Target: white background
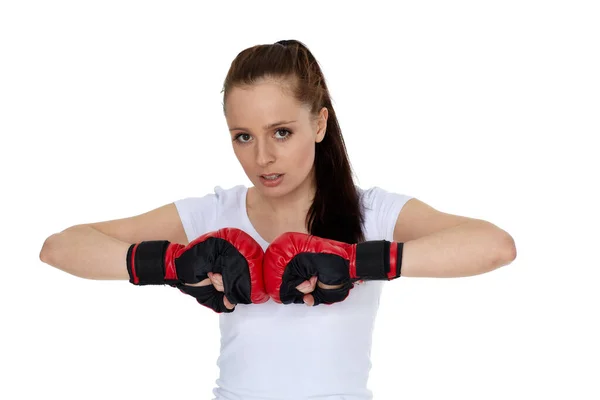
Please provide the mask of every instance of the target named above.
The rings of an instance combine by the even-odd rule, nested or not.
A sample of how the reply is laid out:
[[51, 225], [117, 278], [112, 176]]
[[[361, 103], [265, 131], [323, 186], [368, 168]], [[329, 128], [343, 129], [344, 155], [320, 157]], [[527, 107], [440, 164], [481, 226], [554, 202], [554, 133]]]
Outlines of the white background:
[[123, 399], [212, 398], [219, 344], [218, 317], [169, 287], [135, 287], [124, 281], [94, 281], [77, 278], [41, 262], [38, 255], [45, 238], [70, 226], [136, 215], [184, 197], [205, 195], [217, 185], [249, 184], [232, 151], [221, 107], [221, 85], [231, 62], [243, 48], [284, 39], [299, 39], [307, 45], [324, 69], [359, 185], [412, 195], [442, 211], [487, 220], [508, 231], [516, 241], [518, 256], [514, 263], [487, 274], [461, 279], [402, 278], [386, 285], [375, 329], [370, 386], [376, 399], [600, 399], [599, 289], [598, 135], [600, 131], [600, 16], [593, 1], [420, 1], [400, 4], [372, 1], [357, 4], [314, 1], [278, 2], [122, 1], [3, 1], [0, 6], [0, 92], [2, 255], [0, 397], [4, 399]]

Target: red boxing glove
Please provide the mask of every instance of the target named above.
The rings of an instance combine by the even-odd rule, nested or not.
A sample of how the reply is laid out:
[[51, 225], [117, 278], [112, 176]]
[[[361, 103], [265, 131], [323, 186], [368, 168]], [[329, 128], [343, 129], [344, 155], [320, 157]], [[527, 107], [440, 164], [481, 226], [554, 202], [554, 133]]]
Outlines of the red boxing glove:
[[264, 274], [266, 291], [275, 302], [286, 304], [294, 303], [303, 304], [304, 294], [295, 288], [313, 276], [317, 276], [319, 281], [328, 285], [343, 285], [338, 289], [322, 289], [317, 285], [312, 294], [315, 300], [314, 305], [341, 302], [348, 296], [356, 281], [363, 280], [391, 280], [400, 277], [402, 260], [403, 243], [382, 240], [365, 242], [357, 244], [349, 244], [302, 233], [288, 232], [275, 239], [266, 250], [264, 258]]
[[[127, 256], [127, 267], [131, 283], [135, 285], [157, 285], [168, 284], [196, 298], [199, 303], [219, 313], [233, 311], [226, 308], [223, 301], [223, 295], [233, 304], [265, 303], [269, 298], [264, 288], [263, 273], [263, 250], [253, 238], [241, 230], [234, 228], [224, 228], [217, 231], [208, 233], [195, 239], [186, 246], [165, 241], [147, 241], [130, 245]], [[197, 283], [208, 278], [209, 272], [222, 274], [224, 292], [217, 291], [213, 285], [203, 286], [189, 286], [184, 283]]]

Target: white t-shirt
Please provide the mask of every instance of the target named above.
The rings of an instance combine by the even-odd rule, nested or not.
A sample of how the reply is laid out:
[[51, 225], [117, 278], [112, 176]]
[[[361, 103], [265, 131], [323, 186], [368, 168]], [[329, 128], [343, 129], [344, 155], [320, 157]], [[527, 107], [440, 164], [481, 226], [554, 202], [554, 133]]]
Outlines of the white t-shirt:
[[[298, 399], [331, 400], [372, 400], [372, 392], [366, 387], [371, 365], [370, 357], [373, 327], [384, 281], [368, 281], [355, 286], [343, 302], [312, 307], [301, 304], [277, 304], [272, 299], [262, 304], [237, 304], [234, 312], [220, 315], [221, 348], [217, 364], [221, 372], [213, 392], [217, 400], [289, 400]], [[240, 185], [226, 190], [216, 186], [215, 193], [200, 197], [185, 198], [175, 202], [189, 242], [205, 233], [227, 227], [242, 229], [251, 236], [266, 250], [269, 244], [256, 232], [247, 215], [246, 200], [247, 187]], [[392, 240], [395, 223], [400, 211], [410, 196], [387, 192], [380, 188], [374, 187], [367, 190], [358, 189], [365, 208], [364, 234], [367, 240]]]

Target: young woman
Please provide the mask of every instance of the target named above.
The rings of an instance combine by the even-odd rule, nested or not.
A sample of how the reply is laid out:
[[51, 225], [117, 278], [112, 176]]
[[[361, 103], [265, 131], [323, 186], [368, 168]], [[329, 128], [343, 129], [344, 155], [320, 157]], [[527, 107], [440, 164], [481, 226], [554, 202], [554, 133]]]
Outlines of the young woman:
[[372, 331], [383, 282], [402, 276], [450, 277], [476, 275], [509, 263], [516, 257], [512, 236], [489, 222], [440, 212], [415, 198], [374, 187], [366, 190], [355, 186], [342, 135], [323, 74], [311, 52], [299, 41], [288, 40], [269, 45], [258, 45], [242, 51], [232, 63], [224, 83], [224, 111], [236, 157], [254, 186], [238, 186], [225, 190], [217, 187], [214, 194], [183, 199], [132, 218], [74, 226], [47, 239], [39, 256], [44, 262], [80, 277], [96, 279], [123, 279], [135, 284], [168, 284], [196, 298], [200, 304], [219, 313], [222, 343], [219, 359], [220, 375], [214, 393], [217, 399], [372, 399], [368, 385]]

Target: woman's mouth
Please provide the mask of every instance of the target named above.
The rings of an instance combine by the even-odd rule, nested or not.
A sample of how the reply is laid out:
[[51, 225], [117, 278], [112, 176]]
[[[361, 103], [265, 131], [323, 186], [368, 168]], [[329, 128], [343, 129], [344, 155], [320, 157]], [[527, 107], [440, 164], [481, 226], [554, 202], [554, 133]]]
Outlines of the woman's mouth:
[[260, 177], [261, 183], [265, 186], [269, 187], [273, 187], [279, 185], [281, 182], [284, 175], [285, 174], [270, 174], [268, 175], [261, 175]]

